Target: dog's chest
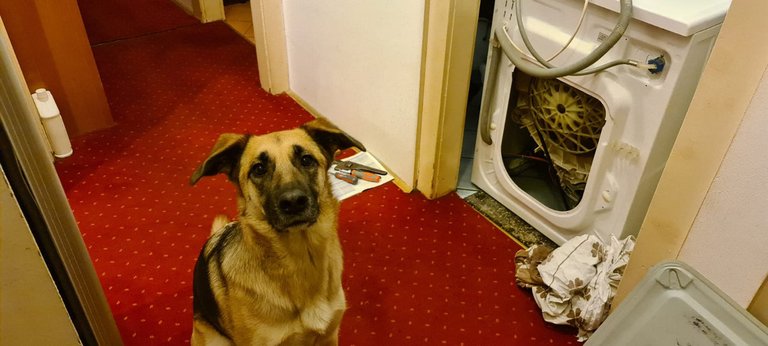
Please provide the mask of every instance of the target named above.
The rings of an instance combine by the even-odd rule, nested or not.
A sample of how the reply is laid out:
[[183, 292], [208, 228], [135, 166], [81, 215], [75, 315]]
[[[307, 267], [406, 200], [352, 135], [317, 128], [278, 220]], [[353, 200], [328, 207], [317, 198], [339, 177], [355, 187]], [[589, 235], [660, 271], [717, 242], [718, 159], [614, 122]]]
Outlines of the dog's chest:
[[331, 300], [324, 298], [315, 300], [301, 311], [299, 319], [303, 327], [307, 329], [324, 335], [327, 330], [340, 310], [344, 310], [345, 306], [343, 293], [341, 293]]
[[289, 280], [292, 286], [290, 298], [294, 303], [299, 313], [299, 321], [305, 328], [323, 334], [332, 322], [338, 311], [345, 309], [345, 302], [341, 284], [340, 266], [341, 260], [340, 251], [331, 251], [327, 248], [320, 250], [316, 248], [312, 249], [307, 248], [302, 251], [301, 259], [297, 258], [295, 271]]
[[[293, 333], [301, 334], [312, 333], [323, 335], [330, 329], [336, 328], [345, 308], [345, 301], [341, 283], [342, 254], [338, 239], [331, 237], [320, 239], [298, 234], [285, 239], [260, 245], [259, 255], [237, 256], [239, 260], [249, 262], [238, 270], [246, 280], [242, 286], [251, 288], [242, 291], [238, 299], [233, 300], [232, 308], [241, 311], [245, 317], [241, 320], [256, 321], [259, 326], [272, 326], [287, 333], [284, 337]], [[281, 324], [285, 328], [278, 328]]]
[[[337, 326], [345, 308], [345, 299], [343, 291], [340, 286], [340, 282], [335, 284], [327, 280], [320, 282], [316, 282], [314, 287], [307, 289], [306, 282], [280, 282], [269, 280], [270, 291], [275, 293], [268, 301], [251, 299], [248, 305], [241, 306], [241, 309], [248, 309], [244, 313], [250, 316], [246, 320], [260, 321], [262, 326], [271, 325], [277, 328], [275, 337], [279, 339], [287, 337], [294, 334], [299, 335], [310, 335], [315, 334], [324, 335]], [[326, 271], [322, 277], [331, 278], [330, 272]], [[287, 286], [295, 286], [293, 290]], [[264, 306], [267, 301], [269, 306]], [[278, 329], [278, 325], [284, 325]]]

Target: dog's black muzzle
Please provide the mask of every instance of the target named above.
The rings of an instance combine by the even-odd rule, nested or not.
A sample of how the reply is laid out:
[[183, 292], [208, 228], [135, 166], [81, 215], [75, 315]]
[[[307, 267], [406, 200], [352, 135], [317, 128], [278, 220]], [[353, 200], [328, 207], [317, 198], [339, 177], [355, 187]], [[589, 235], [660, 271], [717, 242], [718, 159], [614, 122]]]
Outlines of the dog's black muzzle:
[[316, 221], [319, 213], [319, 208], [317, 200], [317, 193], [305, 186], [301, 186], [297, 184], [292, 184], [281, 188], [276, 191], [269, 202], [270, 206], [267, 218], [271, 225], [279, 231], [283, 231], [292, 227], [304, 225], [311, 225]]

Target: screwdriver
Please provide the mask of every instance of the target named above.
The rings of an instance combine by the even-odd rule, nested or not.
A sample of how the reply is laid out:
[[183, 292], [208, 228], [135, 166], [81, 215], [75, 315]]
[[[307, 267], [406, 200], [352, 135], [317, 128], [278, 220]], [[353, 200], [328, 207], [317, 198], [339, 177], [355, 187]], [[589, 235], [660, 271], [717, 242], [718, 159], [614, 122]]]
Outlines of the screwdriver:
[[353, 185], [357, 184], [358, 180], [358, 177], [354, 175], [348, 173], [342, 172], [335, 172], [334, 175], [336, 178], [344, 181], [348, 183]]
[[351, 174], [356, 177], [364, 180], [372, 182], [377, 183], [381, 180], [381, 176], [374, 173], [364, 171], [356, 170], [351, 170]]

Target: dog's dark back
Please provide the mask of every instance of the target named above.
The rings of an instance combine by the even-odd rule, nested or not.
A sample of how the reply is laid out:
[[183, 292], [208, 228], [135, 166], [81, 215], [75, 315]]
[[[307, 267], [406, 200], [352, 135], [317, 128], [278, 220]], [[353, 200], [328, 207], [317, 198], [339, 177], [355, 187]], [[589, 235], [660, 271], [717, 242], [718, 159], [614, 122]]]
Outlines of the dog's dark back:
[[[228, 245], [231, 244], [234, 238], [239, 238], [239, 223], [229, 223], [221, 230], [214, 230], [218, 233], [215, 238], [209, 239], [200, 251], [194, 270], [193, 281], [193, 310], [195, 317], [203, 320], [207, 322], [215, 329], [224, 336], [229, 337], [220, 320], [220, 308], [215, 298], [211, 282], [211, 278], [216, 278], [226, 288], [226, 278], [222, 273], [222, 263], [223, 253]], [[211, 264], [214, 264], [214, 270], [211, 270]]]

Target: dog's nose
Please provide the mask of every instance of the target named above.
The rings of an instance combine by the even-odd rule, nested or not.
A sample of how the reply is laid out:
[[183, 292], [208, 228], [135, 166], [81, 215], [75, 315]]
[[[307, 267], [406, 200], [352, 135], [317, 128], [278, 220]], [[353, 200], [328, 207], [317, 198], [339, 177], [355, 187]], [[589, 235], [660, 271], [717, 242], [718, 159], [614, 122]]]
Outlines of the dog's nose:
[[279, 198], [278, 203], [278, 207], [280, 211], [286, 214], [299, 214], [303, 212], [307, 209], [309, 198], [304, 192], [298, 189], [294, 189], [284, 192]]

